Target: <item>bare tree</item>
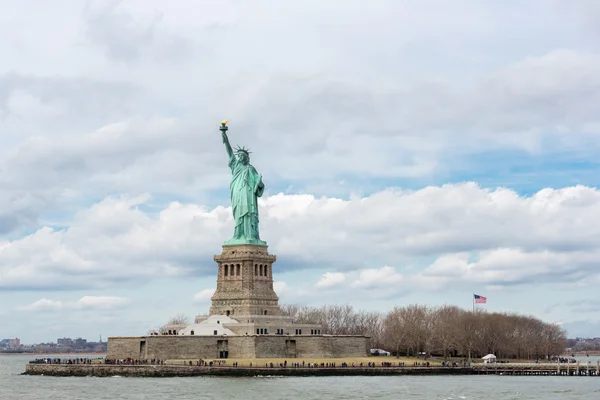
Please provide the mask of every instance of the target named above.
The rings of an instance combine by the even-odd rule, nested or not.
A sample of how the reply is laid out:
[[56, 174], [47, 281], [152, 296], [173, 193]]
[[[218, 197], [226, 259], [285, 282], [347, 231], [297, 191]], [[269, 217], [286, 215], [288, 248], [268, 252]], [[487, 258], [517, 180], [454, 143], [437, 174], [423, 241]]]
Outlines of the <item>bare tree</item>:
[[188, 324], [189, 319], [185, 314], [181, 313], [172, 317], [168, 320], [167, 325], [184, 325]]
[[560, 326], [556, 324], [547, 324], [543, 327], [541, 344], [546, 358], [549, 359], [554, 356], [559, 356], [564, 350], [566, 346], [566, 331]]
[[155, 334], [153, 333], [163, 334], [168, 331], [168, 326], [173, 325], [187, 325], [189, 322], [189, 318], [185, 314], [181, 313], [172, 317], [164, 324], [148, 330], [148, 334]]
[[356, 310], [351, 305], [327, 305], [320, 307], [301, 306], [289, 304], [285, 304], [280, 307], [283, 315], [291, 316], [294, 323], [311, 324], [321, 324], [323, 333], [338, 335], [365, 335], [370, 337], [371, 347], [380, 347], [382, 342], [383, 324], [383, 317], [381, 313], [372, 311]]
[[387, 350], [391, 350], [399, 357], [401, 349], [408, 349], [408, 339], [410, 332], [408, 328], [407, 313], [406, 308], [402, 307], [394, 307], [386, 316], [383, 322], [383, 342]]
[[323, 314], [321, 310], [317, 308], [308, 306], [290, 305], [282, 305], [280, 308], [283, 315], [291, 316], [294, 323], [305, 324], [319, 324], [323, 318]]
[[472, 358], [492, 353], [505, 358], [518, 358], [551, 357], [562, 352], [566, 346], [566, 332], [557, 325], [548, 324], [531, 316], [503, 313], [488, 313], [480, 310], [475, 312], [448, 305], [435, 308], [414, 304], [401, 307], [397, 306], [384, 315], [377, 312], [357, 311], [350, 305], [328, 305], [321, 307], [286, 305], [281, 307], [283, 313], [292, 317], [295, 323], [312, 323], [322, 325], [324, 333], [339, 335], [366, 335], [371, 337], [371, 348], [381, 348], [394, 352], [398, 355], [402, 352], [408, 356], [422, 353], [443, 355], [445, 360], [451, 355]]
[[281, 304], [280, 308], [282, 315], [292, 317], [293, 321], [296, 322], [298, 315], [300, 311], [300, 307], [299, 305], [291, 304]]
[[370, 348], [381, 348], [383, 341], [383, 317], [379, 312], [359, 311], [356, 320], [356, 325], [354, 334], [361, 335], [365, 335], [370, 337]]
[[406, 328], [409, 333], [407, 340], [407, 356], [409, 355], [409, 351], [414, 356], [418, 356], [421, 351], [426, 351], [430, 336], [429, 316], [431, 312], [427, 306], [413, 304], [405, 307], [405, 314]]
[[478, 341], [482, 332], [481, 315], [481, 311], [472, 312], [463, 310], [461, 313], [457, 322], [458, 330], [457, 338], [462, 354], [466, 356], [470, 360], [471, 360]]
[[461, 309], [455, 306], [445, 305], [434, 310], [432, 316], [433, 346], [435, 350], [439, 351], [443, 354], [444, 360], [448, 360], [448, 354], [457, 349], [458, 337], [458, 322], [461, 315]]

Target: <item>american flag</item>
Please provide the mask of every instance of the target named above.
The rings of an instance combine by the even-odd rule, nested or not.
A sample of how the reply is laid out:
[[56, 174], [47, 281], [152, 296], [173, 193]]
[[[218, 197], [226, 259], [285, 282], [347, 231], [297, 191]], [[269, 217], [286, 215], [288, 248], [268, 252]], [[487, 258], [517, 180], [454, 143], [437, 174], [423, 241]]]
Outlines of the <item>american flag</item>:
[[485, 304], [487, 302], [487, 298], [486, 297], [475, 294], [474, 293], [474, 297], [475, 303], [481, 304]]

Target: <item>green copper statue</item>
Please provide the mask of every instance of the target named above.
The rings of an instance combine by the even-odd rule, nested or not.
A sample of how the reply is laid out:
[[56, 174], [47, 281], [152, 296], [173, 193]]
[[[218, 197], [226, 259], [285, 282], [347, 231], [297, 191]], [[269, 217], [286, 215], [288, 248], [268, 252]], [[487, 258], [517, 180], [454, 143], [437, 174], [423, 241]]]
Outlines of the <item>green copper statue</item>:
[[224, 245], [247, 244], [267, 245], [265, 241], [260, 240], [258, 225], [259, 224], [257, 199], [262, 196], [264, 189], [264, 185], [262, 181], [262, 177], [250, 163], [249, 150], [242, 147], [235, 150], [235, 155], [226, 133], [228, 129], [226, 125], [228, 121], [226, 120], [221, 123], [220, 130], [222, 134], [222, 138], [229, 157], [229, 166], [232, 173], [232, 177], [230, 183], [230, 195], [235, 225], [233, 238], [225, 242]]

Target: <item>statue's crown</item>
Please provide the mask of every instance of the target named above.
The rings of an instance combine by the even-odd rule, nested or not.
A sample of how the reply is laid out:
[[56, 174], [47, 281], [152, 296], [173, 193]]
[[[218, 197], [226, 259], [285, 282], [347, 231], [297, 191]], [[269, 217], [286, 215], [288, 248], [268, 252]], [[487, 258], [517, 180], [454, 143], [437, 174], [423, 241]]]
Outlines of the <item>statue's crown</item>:
[[250, 150], [242, 146], [243, 147], [238, 147], [235, 149], [236, 153], [246, 153], [244, 154], [249, 155], [251, 153]]

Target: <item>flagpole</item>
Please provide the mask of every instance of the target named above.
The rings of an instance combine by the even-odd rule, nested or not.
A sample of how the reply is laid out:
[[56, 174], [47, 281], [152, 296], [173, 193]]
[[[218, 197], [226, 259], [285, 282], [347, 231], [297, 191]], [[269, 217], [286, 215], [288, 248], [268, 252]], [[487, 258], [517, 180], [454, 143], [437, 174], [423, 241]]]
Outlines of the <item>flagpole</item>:
[[472, 298], [473, 314], [475, 311], [475, 295], [473, 292]]

